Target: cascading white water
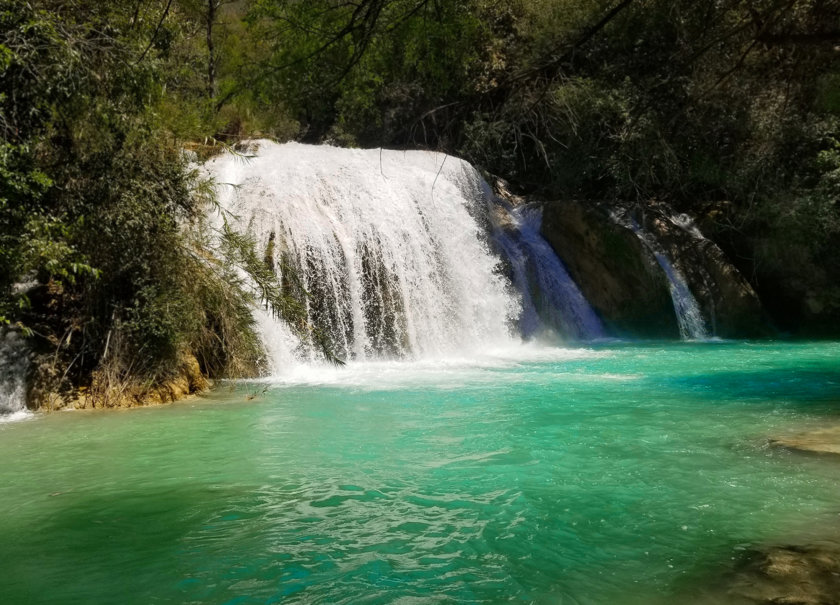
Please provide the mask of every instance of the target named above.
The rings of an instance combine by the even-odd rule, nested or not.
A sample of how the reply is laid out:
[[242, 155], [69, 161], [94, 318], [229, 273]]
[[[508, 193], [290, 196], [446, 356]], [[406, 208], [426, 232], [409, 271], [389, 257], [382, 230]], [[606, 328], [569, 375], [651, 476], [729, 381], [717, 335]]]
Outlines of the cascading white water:
[[652, 251], [658, 263], [667, 277], [674, 308], [678, 321], [681, 337], [685, 339], [698, 340], [706, 339], [710, 336], [698, 304], [681, 273], [674, 267], [663, 252]]
[[525, 337], [537, 335], [547, 326], [565, 336], [578, 340], [591, 340], [605, 337], [605, 331], [600, 320], [571, 277], [562, 262], [541, 234], [542, 211], [539, 207], [523, 205], [507, 209], [506, 217], [511, 224], [504, 227], [498, 226], [494, 229], [495, 239], [511, 265], [514, 282], [523, 299], [522, 314], [520, 318], [520, 330]]
[[[263, 250], [274, 233], [274, 258], [281, 273], [284, 263], [292, 267], [307, 294], [308, 320], [326, 333], [340, 357], [357, 360], [403, 357], [418, 358], [442, 357], [508, 346], [518, 340], [509, 329], [519, 310], [519, 302], [501, 271], [500, 260], [492, 255], [483, 223], [487, 223], [488, 204], [480, 175], [469, 164], [439, 153], [416, 151], [358, 150], [259, 141], [257, 155], [246, 159], [227, 153], [207, 164], [217, 183], [220, 206], [233, 217], [234, 228], [251, 233]], [[318, 356], [312, 344], [300, 341], [289, 327], [263, 313], [257, 317], [276, 372], [297, 360], [313, 360]]]
[[653, 237], [641, 228], [635, 220], [630, 217], [617, 213], [612, 213], [612, 218], [617, 223], [633, 231], [642, 242], [651, 252], [667, 278], [674, 309], [682, 340], [702, 340], [711, 338], [698, 303], [691, 291], [684, 277], [670, 261], [665, 253]]
[[18, 419], [27, 415], [26, 406], [26, 374], [30, 363], [28, 355], [28, 348], [18, 332], [13, 330], [5, 330], [0, 333], [0, 422]]

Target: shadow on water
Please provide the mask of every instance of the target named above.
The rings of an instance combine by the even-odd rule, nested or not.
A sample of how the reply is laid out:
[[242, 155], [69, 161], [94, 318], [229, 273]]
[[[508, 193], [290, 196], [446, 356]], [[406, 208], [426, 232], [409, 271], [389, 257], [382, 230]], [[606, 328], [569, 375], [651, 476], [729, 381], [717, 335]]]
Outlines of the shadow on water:
[[[94, 495], [71, 492], [48, 494], [49, 504], [36, 503], [41, 514], [24, 518], [6, 517], [0, 525], [3, 537], [0, 547], [4, 581], [0, 587], [0, 602], [9, 604], [130, 603], [165, 602], [158, 597], [163, 593], [180, 596], [170, 602], [188, 602], [190, 579], [199, 568], [187, 569], [188, 562], [197, 563], [197, 558], [190, 557], [191, 537], [205, 533], [218, 516], [214, 511], [243, 496], [245, 490], [207, 485], [193, 485], [162, 489], [145, 490], [141, 488]], [[112, 593], [119, 586], [119, 594]]]
[[820, 404], [835, 402], [840, 413], [840, 370], [829, 369], [769, 368], [760, 370], [746, 371], [718, 371], [696, 375], [674, 375], [659, 381], [662, 386], [680, 391], [684, 395], [692, 394], [710, 401], [778, 401]]

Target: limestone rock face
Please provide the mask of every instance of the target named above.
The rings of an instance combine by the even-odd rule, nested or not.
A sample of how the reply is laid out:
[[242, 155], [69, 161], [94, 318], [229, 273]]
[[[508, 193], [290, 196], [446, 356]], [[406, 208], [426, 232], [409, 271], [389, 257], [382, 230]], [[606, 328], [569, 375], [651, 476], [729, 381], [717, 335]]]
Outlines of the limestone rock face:
[[155, 402], [166, 403], [176, 401], [195, 393], [200, 392], [208, 388], [209, 382], [201, 372], [198, 360], [192, 354], [184, 354], [179, 361], [179, 366], [175, 374], [170, 380], [164, 381], [152, 389], [145, 398], [145, 402]]
[[183, 353], [169, 375], [152, 384], [141, 382], [121, 381], [101, 370], [93, 372], [91, 385], [68, 393], [58, 393], [47, 391], [30, 394], [32, 404], [35, 409], [51, 411], [66, 408], [84, 409], [115, 408], [127, 408], [153, 404], [160, 404], [173, 402], [203, 391], [210, 387], [210, 382], [202, 373], [197, 359], [191, 354]]
[[653, 256], [633, 232], [613, 222], [603, 207], [568, 201], [546, 203], [543, 208], [542, 234], [565, 264], [570, 274], [611, 333], [621, 337], [638, 338], [678, 338], [679, 334], [666, 279]]
[[762, 337], [770, 335], [769, 320], [755, 291], [749, 283], [728, 259], [720, 247], [701, 233], [689, 216], [676, 213], [665, 204], [652, 204], [640, 213], [640, 221], [648, 232], [652, 234], [676, 267], [683, 274], [703, 313], [711, 334], [724, 338]]
[[781, 447], [798, 451], [819, 454], [829, 454], [840, 455], [840, 425], [820, 428], [812, 431], [790, 436], [776, 438], [770, 440], [770, 444], [774, 446]]
[[[616, 222], [609, 214], [616, 209], [604, 205], [570, 201], [544, 203], [542, 232], [564, 263], [580, 288], [612, 333], [622, 337], [647, 338], [677, 338], [679, 334], [666, 276], [656, 260], [652, 251], [631, 229]], [[698, 303], [711, 334], [723, 338], [748, 338], [768, 335], [768, 320], [755, 291], [716, 244], [702, 235], [688, 216], [676, 214], [665, 204], [650, 204], [646, 207], [621, 209], [655, 242], [659, 252], [664, 253], [683, 276]]]

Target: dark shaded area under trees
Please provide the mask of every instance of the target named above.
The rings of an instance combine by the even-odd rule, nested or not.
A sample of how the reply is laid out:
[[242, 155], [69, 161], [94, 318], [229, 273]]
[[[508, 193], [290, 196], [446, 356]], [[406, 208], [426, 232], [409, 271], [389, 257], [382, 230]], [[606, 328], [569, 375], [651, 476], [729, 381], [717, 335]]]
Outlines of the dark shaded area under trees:
[[[80, 385], [105, 368], [117, 342], [126, 352], [109, 367], [119, 375], [158, 376], [185, 349], [196, 355], [208, 375], [252, 373], [259, 365], [259, 351], [247, 311], [248, 297], [230, 267], [260, 257], [245, 241], [230, 242], [236, 251], [211, 250], [200, 220], [211, 201], [180, 151], [191, 141], [232, 141], [255, 136], [345, 145], [431, 148], [456, 154], [511, 182], [519, 192], [552, 198], [647, 204], [655, 199], [694, 215], [754, 285], [781, 328], [802, 335], [840, 335], [840, 35], [840, 0], [310, 0], [0, 0], [0, 313], [6, 322], [22, 322], [55, 357], [53, 381]], [[267, 284], [282, 313], [294, 314], [295, 302]]]

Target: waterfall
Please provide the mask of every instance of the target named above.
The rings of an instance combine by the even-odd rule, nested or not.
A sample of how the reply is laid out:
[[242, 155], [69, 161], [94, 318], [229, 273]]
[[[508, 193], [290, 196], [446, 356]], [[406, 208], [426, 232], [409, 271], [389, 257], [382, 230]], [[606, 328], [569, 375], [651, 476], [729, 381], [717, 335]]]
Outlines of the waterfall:
[[29, 366], [28, 347], [18, 332], [13, 330], [2, 330], [0, 334], [0, 422], [21, 418], [27, 414], [26, 405], [26, 376]]
[[[220, 208], [236, 230], [250, 234], [286, 283], [307, 293], [305, 308], [308, 321], [326, 335], [338, 357], [358, 361], [401, 358], [416, 359], [458, 357], [507, 348], [550, 327], [564, 337], [581, 340], [602, 337], [605, 333], [598, 319], [547, 242], [540, 236], [541, 211], [531, 208], [507, 209], [510, 225], [500, 230], [493, 218], [504, 206], [473, 166], [452, 156], [426, 151], [362, 150], [256, 141], [256, 153], [249, 157], [228, 153], [211, 160], [206, 167], [216, 183]], [[263, 310], [254, 313], [275, 372], [320, 358], [318, 348]], [[506, 257], [512, 269], [510, 279], [498, 251]]]
[[[219, 202], [236, 229], [253, 235], [261, 251], [269, 249], [269, 239], [273, 241], [273, 259], [279, 272], [285, 266], [292, 267], [301, 288], [307, 292], [306, 312], [310, 322], [326, 334], [338, 355], [348, 360], [442, 357], [507, 346], [516, 341], [510, 328], [520, 306], [501, 270], [500, 260], [492, 253], [486, 227], [488, 210], [481, 177], [471, 165], [444, 154], [420, 151], [358, 150], [296, 144], [281, 145], [262, 141], [255, 156], [244, 159], [228, 153], [211, 161], [208, 167], [217, 184]], [[276, 372], [295, 360], [312, 361], [318, 358], [316, 347], [297, 338], [288, 327], [261, 312], [257, 318]]]
[[[699, 340], [708, 339], [710, 335], [698, 303], [681, 272], [671, 263], [664, 251], [650, 234], [643, 230], [633, 218], [617, 213], [613, 213], [612, 218], [617, 223], [633, 231], [636, 235], [651, 252], [666, 276], [675, 313], [678, 322], [681, 338], [685, 340]], [[699, 235], [699, 231], [689, 223], [684, 214], [676, 219], [680, 221], [678, 225], [685, 229], [692, 227]]]
[[698, 304], [681, 273], [672, 265], [663, 252], [652, 251], [658, 263], [667, 277], [674, 308], [678, 321], [680, 332], [682, 338], [696, 340], [709, 338], [709, 333]]
[[535, 336], [547, 327], [556, 331], [560, 334], [578, 340], [590, 340], [606, 337], [602, 323], [569, 274], [562, 262], [541, 234], [542, 209], [536, 206], [521, 205], [507, 210], [504, 223], [494, 229], [495, 239], [511, 266], [514, 284], [522, 297], [522, 311], [519, 324], [521, 333], [527, 337]]

